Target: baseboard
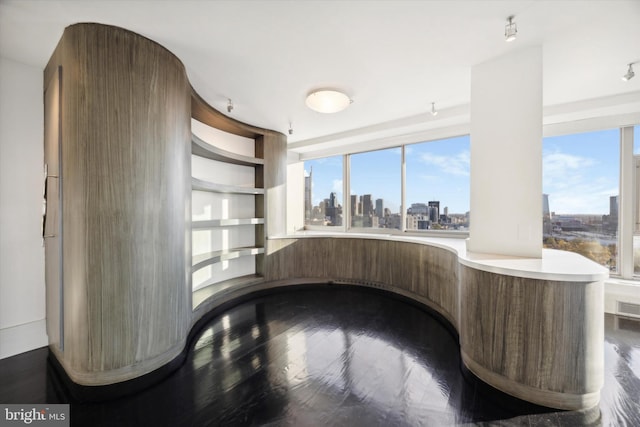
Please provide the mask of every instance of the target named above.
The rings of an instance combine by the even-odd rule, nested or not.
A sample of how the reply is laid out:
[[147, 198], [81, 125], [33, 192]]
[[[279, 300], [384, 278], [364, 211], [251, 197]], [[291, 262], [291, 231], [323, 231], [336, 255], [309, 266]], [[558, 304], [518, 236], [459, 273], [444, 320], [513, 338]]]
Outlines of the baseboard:
[[39, 348], [48, 346], [48, 338], [46, 332], [46, 319], [41, 319], [35, 321], [11, 327], [0, 329], [0, 359], [7, 358], [22, 353]]

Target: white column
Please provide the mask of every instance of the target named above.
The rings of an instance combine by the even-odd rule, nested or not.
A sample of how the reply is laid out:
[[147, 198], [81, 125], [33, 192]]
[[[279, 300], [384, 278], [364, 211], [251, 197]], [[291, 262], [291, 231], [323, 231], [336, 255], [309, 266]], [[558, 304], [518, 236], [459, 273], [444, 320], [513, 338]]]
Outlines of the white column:
[[468, 250], [475, 252], [540, 258], [542, 254], [542, 47], [530, 47], [472, 67], [471, 80], [471, 197], [470, 206], [471, 218]]

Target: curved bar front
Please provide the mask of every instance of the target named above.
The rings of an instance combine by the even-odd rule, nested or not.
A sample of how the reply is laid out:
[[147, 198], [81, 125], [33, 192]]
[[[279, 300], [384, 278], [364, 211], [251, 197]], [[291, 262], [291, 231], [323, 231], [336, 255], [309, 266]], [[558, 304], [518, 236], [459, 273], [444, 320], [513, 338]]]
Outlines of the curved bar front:
[[[381, 288], [413, 299], [435, 310], [447, 319], [459, 333], [462, 358], [467, 368], [486, 383], [520, 399], [553, 408], [574, 410], [588, 408], [597, 404], [603, 380], [603, 283], [608, 274], [605, 269], [577, 254], [545, 250], [541, 260], [469, 254], [463, 240], [418, 238], [391, 236], [356, 236], [345, 234], [328, 236], [306, 235], [270, 239], [266, 259], [267, 281], [283, 283], [306, 281], [345, 283]], [[571, 264], [580, 268], [571, 274]], [[558, 266], [565, 262], [565, 272]]]

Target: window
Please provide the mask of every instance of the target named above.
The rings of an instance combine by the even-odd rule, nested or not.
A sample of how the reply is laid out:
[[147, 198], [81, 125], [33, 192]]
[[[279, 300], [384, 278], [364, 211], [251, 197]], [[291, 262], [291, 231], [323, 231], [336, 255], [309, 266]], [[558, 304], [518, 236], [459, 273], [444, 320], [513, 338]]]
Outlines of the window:
[[617, 272], [619, 186], [620, 166], [619, 129], [545, 138], [543, 144], [543, 231], [544, 247], [571, 251], [579, 253], [607, 267], [612, 272]]
[[470, 173], [470, 136], [460, 137], [409, 145], [405, 146], [406, 184], [406, 230], [467, 230], [469, 221], [470, 185], [469, 179]]
[[305, 226], [343, 226], [343, 156], [335, 156], [313, 160], [305, 161], [304, 165], [305, 175], [304, 196]]
[[380, 150], [350, 155], [350, 196], [351, 228], [377, 228], [402, 229], [401, 200], [401, 155], [402, 151], [400, 147], [390, 149]]

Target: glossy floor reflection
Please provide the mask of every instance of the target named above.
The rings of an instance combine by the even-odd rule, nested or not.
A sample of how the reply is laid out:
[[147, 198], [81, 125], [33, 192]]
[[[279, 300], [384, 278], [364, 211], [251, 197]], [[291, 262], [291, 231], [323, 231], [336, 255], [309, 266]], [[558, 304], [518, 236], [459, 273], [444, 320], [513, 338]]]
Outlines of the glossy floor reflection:
[[[320, 286], [309, 289], [280, 292], [245, 302], [216, 317], [201, 330], [184, 365], [166, 380], [138, 394], [102, 403], [72, 403], [71, 425], [205, 426], [209, 425], [338, 426], [446, 426], [454, 425], [559, 426], [603, 425], [640, 426], [640, 322], [607, 315], [605, 352], [606, 378], [600, 406], [587, 411], [563, 412], [536, 407], [508, 397], [462, 374], [457, 338], [433, 316], [418, 307], [369, 289], [333, 286]], [[1, 361], [0, 402], [56, 403], [68, 400], [45, 367], [46, 350], [39, 350]]]

